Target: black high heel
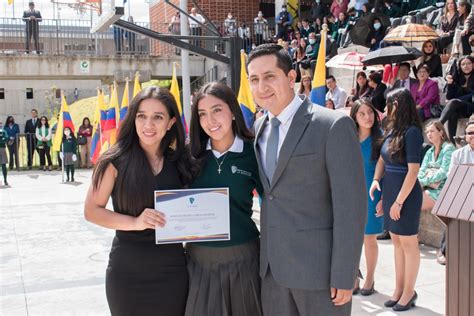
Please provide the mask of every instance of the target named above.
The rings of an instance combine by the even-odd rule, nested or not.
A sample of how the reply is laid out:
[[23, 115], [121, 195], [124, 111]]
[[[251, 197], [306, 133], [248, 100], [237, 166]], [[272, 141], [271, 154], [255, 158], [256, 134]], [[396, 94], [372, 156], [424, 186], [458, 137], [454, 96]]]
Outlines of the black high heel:
[[395, 311], [406, 311], [416, 306], [417, 295], [416, 290], [414, 294], [414, 295], [406, 305], [401, 305], [397, 303], [392, 309]]
[[375, 282], [373, 282], [371, 287], [370, 289], [366, 289], [362, 288], [360, 290], [360, 294], [363, 296], [369, 296], [375, 293], [375, 291], [374, 286]]
[[397, 306], [398, 300], [397, 301], [393, 300], [389, 300], [385, 302], [384, 301], [384, 306], [388, 308], [394, 307], [396, 304]]

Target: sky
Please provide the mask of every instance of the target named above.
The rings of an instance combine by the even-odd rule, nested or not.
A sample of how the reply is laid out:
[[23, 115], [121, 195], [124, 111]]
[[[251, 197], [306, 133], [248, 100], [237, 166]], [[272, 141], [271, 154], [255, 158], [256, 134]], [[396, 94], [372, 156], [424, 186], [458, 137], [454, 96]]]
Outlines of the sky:
[[[58, 7], [60, 8], [59, 13], [59, 17], [62, 19], [85, 19], [90, 20], [90, 13], [80, 14], [66, 4], [60, 4], [56, 6], [49, 0], [34, 0], [35, 4], [35, 9], [40, 11], [43, 19], [49, 19], [58, 18]], [[129, 7], [135, 22], [149, 22], [149, 0], [127, 0], [130, 1], [130, 7], [127, 2], [125, 5], [125, 15], [129, 16]], [[24, 10], [28, 9], [28, 4], [29, 0], [14, 0], [14, 5], [8, 5], [8, 0], [0, 0], [0, 18], [2, 17], [13, 18], [11, 17], [21, 18]], [[76, 1], [74, 0], [55, 0], [56, 2], [73, 3]], [[116, 0], [116, 5], [122, 5], [123, 0]], [[103, 5], [104, 7], [106, 2], [109, 2], [113, 0], [103, 0]]]

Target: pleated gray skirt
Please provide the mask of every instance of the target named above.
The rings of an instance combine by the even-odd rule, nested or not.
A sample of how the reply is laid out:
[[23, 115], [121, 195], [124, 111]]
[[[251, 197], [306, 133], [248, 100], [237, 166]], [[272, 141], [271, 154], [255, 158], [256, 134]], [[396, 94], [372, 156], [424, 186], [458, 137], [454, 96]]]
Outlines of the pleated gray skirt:
[[189, 290], [185, 316], [258, 316], [262, 314], [260, 295], [259, 258], [259, 238], [241, 245], [226, 247], [209, 247], [201, 246], [189, 243], [185, 246], [188, 260]]

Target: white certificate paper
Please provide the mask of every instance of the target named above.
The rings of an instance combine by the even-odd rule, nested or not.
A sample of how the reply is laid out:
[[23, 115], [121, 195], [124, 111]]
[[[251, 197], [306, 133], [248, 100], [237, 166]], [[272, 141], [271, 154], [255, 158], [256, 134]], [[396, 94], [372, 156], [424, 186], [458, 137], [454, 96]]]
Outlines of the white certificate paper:
[[230, 240], [230, 223], [229, 188], [209, 188], [203, 189], [165, 190], [155, 191], [155, 209], [166, 214], [166, 226], [155, 228], [156, 236], [156, 244], [164, 244], [190, 242], [221, 241]]

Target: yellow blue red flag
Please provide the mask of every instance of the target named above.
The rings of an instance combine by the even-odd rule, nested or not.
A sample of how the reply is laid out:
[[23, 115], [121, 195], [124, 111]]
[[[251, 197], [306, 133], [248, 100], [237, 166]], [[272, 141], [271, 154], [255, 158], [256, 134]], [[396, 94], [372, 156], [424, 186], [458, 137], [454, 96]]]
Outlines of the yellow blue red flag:
[[253, 124], [254, 113], [256, 112], [256, 108], [251, 92], [246, 69], [246, 54], [241, 50], [241, 64], [240, 81], [240, 85], [239, 89], [238, 98], [237, 98], [241, 108], [245, 122], [248, 128], [251, 128]]
[[319, 48], [316, 65], [313, 77], [312, 84], [312, 89], [310, 94], [310, 98], [313, 103], [321, 106], [325, 106], [326, 86], [326, 64], [325, 66], [326, 58], [326, 47], [327, 29], [323, 28], [321, 32], [321, 42]]

